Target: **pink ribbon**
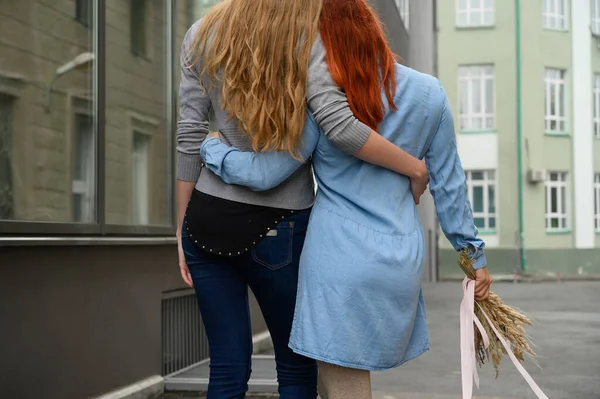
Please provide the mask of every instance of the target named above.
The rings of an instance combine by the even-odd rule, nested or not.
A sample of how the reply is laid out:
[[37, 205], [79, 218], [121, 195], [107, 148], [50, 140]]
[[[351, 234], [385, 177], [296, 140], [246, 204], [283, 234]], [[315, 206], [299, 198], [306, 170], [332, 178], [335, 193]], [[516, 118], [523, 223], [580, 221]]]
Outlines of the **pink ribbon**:
[[[479, 379], [477, 371], [477, 366], [474, 339], [474, 322], [481, 334], [486, 349], [489, 346], [490, 342], [483, 326], [474, 313], [474, 299], [475, 281], [465, 278], [462, 283], [463, 289], [463, 298], [461, 304], [460, 314], [461, 368], [463, 399], [472, 399], [473, 384], [473, 380], [479, 389]], [[486, 319], [492, 330], [504, 347], [509, 357], [517, 369], [527, 382], [539, 399], [548, 399], [548, 398], [530, 376], [513, 353], [509, 345], [500, 334], [491, 321], [478, 303], [479, 308]]]

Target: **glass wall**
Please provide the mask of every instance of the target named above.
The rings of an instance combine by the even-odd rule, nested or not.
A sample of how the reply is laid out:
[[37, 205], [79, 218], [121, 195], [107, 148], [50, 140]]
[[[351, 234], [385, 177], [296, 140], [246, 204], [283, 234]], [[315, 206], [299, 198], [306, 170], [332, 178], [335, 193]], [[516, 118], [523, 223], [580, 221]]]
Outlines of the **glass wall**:
[[216, 1], [180, 0], [68, 0], [57, 2], [37, 0], [22, 0], [0, 8], [0, 234], [172, 234], [174, 221], [174, 191], [173, 187], [175, 94], [179, 70], [178, 54], [183, 32]]
[[171, 189], [171, 130], [166, 126], [169, 122], [167, 103], [170, 97], [166, 90], [168, 86], [167, 63], [167, 38], [166, 4], [165, 0], [106, 0], [106, 116], [105, 135], [106, 204], [106, 223], [120, 225], [170, 225], [172, 213], [170, 207]]
[[93, 84], [95, 73], [94, 23], [93, 10], [86, 1], [43, 3], [31, 0], [26, 0], [2, 6], [0, 14], [0, 58], [2, 62], [0, 70], [0, 218], [6, 220], [53, 222], [95, 223], [97, 203], [96, 192], [96, 166], [97, 135], [94, 111], [95, 94]]

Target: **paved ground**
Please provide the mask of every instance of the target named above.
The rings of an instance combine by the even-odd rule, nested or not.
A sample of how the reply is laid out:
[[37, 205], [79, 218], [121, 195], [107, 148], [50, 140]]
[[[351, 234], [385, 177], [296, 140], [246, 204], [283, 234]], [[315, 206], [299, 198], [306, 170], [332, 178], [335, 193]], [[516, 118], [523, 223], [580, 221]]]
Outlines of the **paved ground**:
[[[520, 308], [536, 321], [536, 326], [528, 328], [537, 346], [539, 367], [529, 361], [524, 365], [550, 399], [600, 399], [600, 282], [568, 282], [564, 283], [497, 283], [492, 290], [500, 295], [506, 303]], [[459, 321], [458, 310], [461, 297], [460, 282], [425, 285], [425, 291], [432, 351], [392, 371], [373, 373], [374, 399], [456, 399], [460, 397]], [[500, 378], [495, 380], [492, 366], [480, 370], [481, 388], [476, 394], [477, 399], [527, 399], [535, 397], [525, 382], [509, 360], [505, 359], [502, 365]]]
[[[535, 320], [536, 326], [528, 328], [537, 347], [539, 367], [531, 362], [526, 362], [525, 367], [550, 399], [600, 399], [600, 282], [582, 283], [567, 283], [513, 284], [509, 283], [497, 284], [492, 288], [506, 303], [520, 308]], [[394, 370], [373, 374], [373, 387], [376, 399], [445, 399], [458, 398], [460, 393], [459, 322], [458, 313], [461, 291], [458, 283], [442, 283], [425, 286], [425, 297], [427, 306], [431, 345], [431, 352]], [[495, 381], [492, 366], [480, 370], [481, 388], [477, 393], [482, 398], [536, 398], [509, 360], [504, 359], [499, 379]], [[419, 393], [414, 395], [402, 394], [409, 392]]]

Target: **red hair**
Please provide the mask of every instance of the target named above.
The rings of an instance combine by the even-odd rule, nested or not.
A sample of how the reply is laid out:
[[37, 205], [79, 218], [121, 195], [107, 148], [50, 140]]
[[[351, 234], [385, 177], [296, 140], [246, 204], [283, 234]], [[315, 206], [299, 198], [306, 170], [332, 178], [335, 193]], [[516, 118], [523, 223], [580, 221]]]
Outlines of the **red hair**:
[[381, 89], [384, 89], [388, 104], [395, 110], [393, 99], [396, 87], [395, 70], [395, 57], [387, 42], [379, 18], [364, 0], [324, 0], [319, 26], [319, 30], [326, 49], [328, 67], [336, 84], [345, 90], [351, 110], [359, 120], [376, 131], [383, 118], [385, 112]]

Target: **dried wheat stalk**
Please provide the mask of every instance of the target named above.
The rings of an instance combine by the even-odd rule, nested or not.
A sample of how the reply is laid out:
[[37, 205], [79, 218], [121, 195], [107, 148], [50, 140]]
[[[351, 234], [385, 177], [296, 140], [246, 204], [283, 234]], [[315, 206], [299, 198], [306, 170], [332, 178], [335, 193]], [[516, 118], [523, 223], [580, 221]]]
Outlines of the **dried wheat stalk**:
[[[532, 324], [531, 320], [518, 310], [503, 303], [499, 296], [491, 292], [489, 298], [483, 302], [478, 302], [505, 340], [509, 343], [516, 358], [523, 362], [525, 352], [534, 357], [536, 356], [530, 345], [524, 326]], [[476, 357], [477, 361], [480, 366], [484, 364], [486, 359], [491, 359], [495, 369], [497, 378], [499, 374], [499, 366], [503, 356], [506, 353], [503, 346], [490, 327], [485, 317], [478, 306], [475, 306], [475, 315], [480, 321], [489, 337], [490, 343], [489, 347], [485, 349], [481, 334], [477, 328], [475, 328], [475, 343]], [[475, 271], [473, 267], [473, 263], [467, 251], [462, 250], [459, 260], [459, 265], [468, 278], [475, 280]]]

